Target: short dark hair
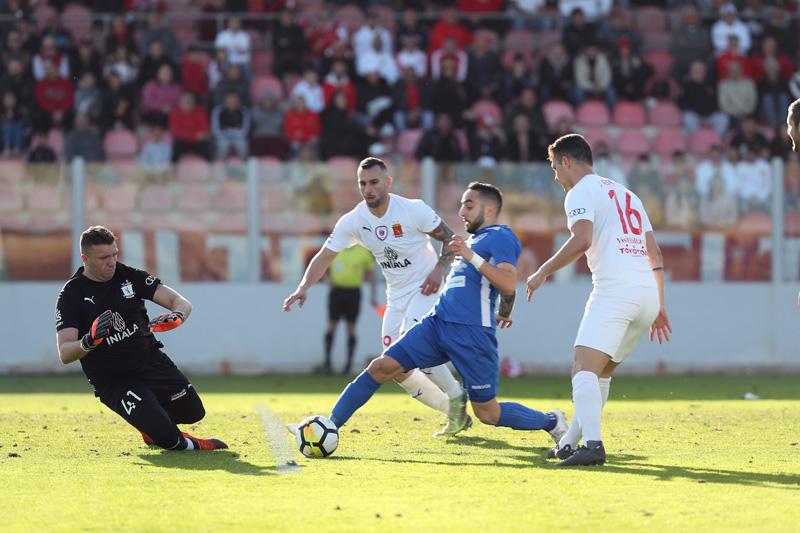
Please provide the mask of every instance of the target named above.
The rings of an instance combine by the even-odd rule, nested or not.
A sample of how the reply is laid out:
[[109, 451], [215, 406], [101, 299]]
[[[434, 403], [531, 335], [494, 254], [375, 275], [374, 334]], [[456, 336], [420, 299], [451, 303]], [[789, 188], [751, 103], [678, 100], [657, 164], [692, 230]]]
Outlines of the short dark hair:
[[554, 157], [567, 156], [578, 161], [591, 165], [593, 164], [593, 159], [591, 147], [584, 137], [578, 134], [567, 134], [559, 138], [547, 147], [551, 162]]
[[374, 157], [367, 157], [360, 162], [358, 167], [359, 171], [364, 170], [368, 170], [374, 167], [378, 167], [385, 171], [387, 170], [387, 166], [384, 161], [378, 158]]
[[483, 200], [489, 201], [493, 203], [497, 206], [497, 213], [499, 214], [502, 208], [503, 200], [502, 193], [499, 188], [491, 184], [474, 181], [467, 186], [467, 190], [473, 190], [478, 192]]
[[110, 230], [103, 226], [98, 225], [87, 228], [82, 234], [80, 240], [80, 250], [83, 255], [87, 255], [89, 248], [95, 245], [108, 245], [112, 244], [116, 241], [116, 237]]
[[792, 125], [796, 128], [800, 128], [800, 99], [797, 99], [789, 106], [788, 111], [788, 118]]

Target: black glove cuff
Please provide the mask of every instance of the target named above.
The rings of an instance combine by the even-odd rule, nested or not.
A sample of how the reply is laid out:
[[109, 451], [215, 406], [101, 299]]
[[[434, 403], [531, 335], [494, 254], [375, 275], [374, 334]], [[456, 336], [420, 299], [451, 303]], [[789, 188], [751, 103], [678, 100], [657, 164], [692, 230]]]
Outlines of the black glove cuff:
[[82, 350], [88, 352], [96, 348], [90, 335], [88, 333], [81, 339], [80, 346]]

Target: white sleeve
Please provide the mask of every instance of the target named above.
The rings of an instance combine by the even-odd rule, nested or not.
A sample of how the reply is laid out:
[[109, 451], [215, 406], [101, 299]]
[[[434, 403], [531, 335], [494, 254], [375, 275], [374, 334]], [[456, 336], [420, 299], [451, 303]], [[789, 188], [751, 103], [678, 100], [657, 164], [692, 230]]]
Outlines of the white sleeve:
[[424, 233], [429, 233], [435, 230], [442, 222], [441, 217], [429, 206], [423, 200], [411, 200], [411, 212], [415, 227]]
[[358, 236], [353, 227], [354, 218], [352, 211], [341, 217], [328, 237], [323, 246], [337, 253], [348, 248], [356, 244], [362, 244]]
[[576, 221], [580, 220], [588, 220], [594, 222], [595, 212], [589, 187], [575, 187], [567, 193], [565, 201], [565, 210], [567, 217], [568, 228], [571, 228]]

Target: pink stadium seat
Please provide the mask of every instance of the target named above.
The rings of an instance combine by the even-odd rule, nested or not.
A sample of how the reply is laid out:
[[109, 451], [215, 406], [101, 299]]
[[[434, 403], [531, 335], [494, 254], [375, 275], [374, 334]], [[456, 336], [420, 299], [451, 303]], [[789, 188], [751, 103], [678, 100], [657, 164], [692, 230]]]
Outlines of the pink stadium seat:
[[669, 156], [675, 151], [681, 151], [685, 152], [687, 148], [686, 144], [686, 140], [681, 130], [676, 128], [666, 128], [659, 131], [654, 138], [652, 148], [655, 153], [661, 156]]
[[44, 211], [51, 212], [61, 210], [61, 191], [57, 185], [38, 184], [33, 186], [28, 192], [27, 197], [28, 208], [35, 211]]
[[273, 58], [273, 54], [272, 50], [259, 50], [253, 53], [252, 68], [253, 74], [257, 76], [262, 75], [268, 75], [272, 73]]
[[0, 182], [0, 211], [9, 212], [21, 211], [23, 208], [23, 195], [20, 186], [10, 183], [4, 183]]
[[578, 108], [576, 114], [578, 124], [584, 126], [606, 126], [610, 124], [611, 117], [608, 107], [604, 102], [592, 100], [586, 100]]
[[770, 234], [772, 227], [772, 222], [769, 214], [760, 212], [753, 212], [745, 215], [739, 220], [738, 227], [738, 231], [766, 234]]
[[172, 192], [168, 187], [153, 185], [148, 185], [143, 188], [140, 194], [139, 203], [140, 209], [147, 211], [166, 211], [172, 208]]
[[210, 163], [201, 157], [193, 155], [186, 155], [180, 158], [177, 168], [177, 178], [179, 181], [192, 182], [206, 182], [210, 180], [211, 172]]
[[211, 204], [209, 189], [203, 186], [185, 185], [178, 191], [177, 198], [177, 206], [179, 210], [191, 212], [198, 211], [205, 211], [209, 209]]
[[204, 213], [199, 213], [193, 212], [189, 214], [181, 213], [179, 218], [178, 225], [182, 231], [207, 232], [210, 226], [208, 216]]
[[674, 59], [670, 53], [665, 51], [651, 51], [646, 53], [644, 57], [645, 62], [652, 66], [655, 71], [655, 74], [661, 76], [668, 76], [671, 71]]
[[476, 30], [473, 35], [475, 42], [481, 41], [488, 42], [490, 47], [494, 49], [498, 48], [499, 42], [499, 38], [498, 34], [494, 31], [489, 29], [481, 29]]
[[241, 213], [226, 213], [219, 217], [213, 226], [215, 231], [219, 231], [235, 233], [244, 233], [247, 229], [247, 218], [245, 214]]
[[533, 68], [536, 63], [536, 56], [532, 50], [517, 50], [507, 49], [503, 51], [501, 59], [502, 65], [506, 68], [510, 68], [513, 63], [515, 56], [520, 55], [522, 56], [525, 63], [529, 68]]
[[575, 120], [575, 115], [573, 109], [567, 102], [556, 100], [547, 101], [543, 106], [543, 113], [549, 128], [553, 129], [556, 124], [563, 118], [567, 118], [571, 122]]
[[644, 34], [653, 31], [667, 31], [667, 20], [665, 10], [658, 7], [646, 6], [637, 9], [635, 13], [635, 27]]
[[259, 170], [262, 183], [263, 182], [277, 182], [283, 179], [283, 164], [279, 158], [268, 156], [264, 156], [258, 158], [259, 164]]
[[275, 95], [279, 98], [283, 98], [285, 94], [281, 80], [274, 76], [270, 75], [258, 75], [252, 80], [250, 88], [252, 101], [257, 102], [264, 94], [271, 93]]
[[356, 5], [347, 4], [338, 8], [336, 11], [336, 20], [344, 24], [349, 31], [351, 35], [356, 32], [361, 25], [363, 25], [364, 17], [362, 10]]
[[91, 36], [92, 28], [92, 13], [90, 9], [83, 5], [70, 3], [65, 6], [61, 17], [64, 27], [71, 32], [75, 43], [77, 43], [82, 37]]
[[613, 119], [615, 124], [622, 127], [643, 127], [646, 123], [646, 115], [644, 107], [639, 102], [625, 101], [621, 101], [616, 104], [613, 115]]
[[617, 140], [616, 146], [619, 153], [624, 156], [634, 157], [649, 151], [649, 142], [646, 135], [642, 130], [635, 129], [633, 130], [626, 130], [621, 132]]
[[8, 159], [6, 160], [0, 160], [0, 183], [7, 182], [20, 182], [24, 180], [26, 175], [25, 164], [21, 161]]
[[561, 33], [558, 31], [544, 31], [539, 33], [537, 37], [537, 44], [536, 48], [542, 51], [546, 51], [553, 45], [561, 40]]
[[106, 154], [109, 160], [124, 160], [134, 158], [138, 152], [138, 144], [137, 139], [134, 133], [128, 130], [110, 130], [105, 137], [103, 143]]
[[652, 32], [647, 32], [644, 36], [642, 47], [642, 52], [645, 53], [653, 51], [668, 51], [671, 39], [671, 33], [664, 31], [654, 31]]
[[104, 187], [101, 192], [102, 206], [110, 212], [123, 212], [132, 213], [136, 208], [136, 187], [131, 184], [121, 184], [123, 185], [110, 186]]
[[48, 133], [47, 139], [47, 143], [54, 151], [59, 158], [63, 156], [64, 150], [64, 138], [63, 134], [60, 129], [52, 128]]
[[606, 128], [586, 128], [583, 135], [594, 151], [600, 143], [604, 143], [609, 149], [614, 146], [614, 143], [612, 137]]
[[680, 127], [682, 124], [682, 117], [680, 109], [672, 102], [668, 101], [659, 101], [650, 110], [649, 116], [651, 125], [665, 127]]
[[494, 121], [494, 126], [497, 127], [502, 123], [502, 111], [498, 104], [490, 100], [480, 100], [473, 103], [472, 109], [478, 117], [490, 116]]
[[148, 212], [141, 220], [141, 229], [146, 230], [156, 230], [175, 229], [180, 230], [184, 228], [179, 224], [175, 224], [173, 215], [171, 211], [154, 211], [152, 212]]
[[513, 30], [506, 33], [503, 43], [503, 48], [517, 50], [533, 50], [536, 46], [536, 35], [530, 30]]
[[288, 202], [286, 192], [283, 185], [274, 185], [270, 186], [262, 186], [261, 193], [261, 207], [262, 213], [279, 213], [288, 208]]
[[403, 156], [409, 159], [414, 159], [417, 146], [424, 133], [421, 129], [408, 129], [401, 133], [398, 139], [398, 152]]
[[710, 129], [701, 128], [689, 137], [689, 150], [694, 156], [703, 157], [708, 155], [712, 146], [717, 145], [722, 146], [722, 139], [718, 136], [716, 132]]
[[238, 181], [228, 181], [222, 183], [214, 197], [213, 204], [214, 209], [225, 211], [244, 212], [247, 207], [247, 193], [245, 184]]

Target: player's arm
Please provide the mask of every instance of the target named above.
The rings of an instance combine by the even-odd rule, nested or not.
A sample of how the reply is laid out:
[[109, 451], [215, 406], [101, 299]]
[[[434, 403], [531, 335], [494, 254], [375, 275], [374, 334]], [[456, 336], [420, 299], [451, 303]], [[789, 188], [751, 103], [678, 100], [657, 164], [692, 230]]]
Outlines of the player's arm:
[[423, 296], [435, 293], [441, 285], [444, 273], [453, 261], [455, 254], [451, 248], [450, 243], [454, 233], [443, 220], [433, 231], [427, 233], [431, 238], [442, 243], [441, 251], [436, 265], [426, 279], [421, 287]]
[[667, 313], [665, 309], [665, 292], [664, 265], [662, 253], [654, 235], [654, 231], [647, 231], [645, 235], [649, 263], [658, 288], [659, 302], [660, 306], [659, 313], [650, 328], [650, 332], [649, 336], [651, 343], [656, 336], [660, 345], [664, 340], [669, 341], [669, 336], [672, 332]]
[[504, 262], [497, 265], [492, 265], [479, 256], [467, 245], [461, 236], [455, 235], [451, 240], [450, 245], [455, 256], [460, 256], [466, 261], [472, 263], [478, 270], [483, 275], [503, 294], [511, 294], [515, 292], [517, 280], [517, 267], [510, 263]]
[[171, 311], [167, 313], [162, 313], [153, 318], [150, 322], [150, 329], [154, 332], [162, 332], [171, 330], [179, 326], [187, 320], [192, 311], [192, 305], [188, 300], [175, 290], [163, 284], [159, 284], [156, 289], [152, 299], [153, 302]]
[[321, 280], [337, 253], [328, 248], [323, 246], [312, 259], [308, 266], [300, 283], [296, 289], [290, 296], [285, 299], [283, 306], [284, 313], [291, 311], [291, 306], [295, 301], [299, 301], [299, 307], [302, 307], [307, 297], [307, 289]]
[[69, 364], [82, 358], [102, 342], [111, 332], [111, 328], [113, 316], [111, 310], [106, 310], [95, 319], [89, 331], [82, 338], [78, 339], [78, 329], [73, 327], [65, 327], [57, 332], [57, 344], [60, 360], [65, 364]]
[[580, 258], [591, 246], [592, 242], [593, 228], [593, 221], [582, 219], [575, 222], [570, 229], [571, 235], [561, 248], [533, 274], [527, 279], [527, 299], [530, 300], [534, 292], [539, 289], [549, 276]]
[[509, 294], [501, 293], [499, 296], [499, 302], [496, 320], [500, 329], [510, 328], [513, 322], [511, 316], [514, 306], [516, 295], [516, 291]]

